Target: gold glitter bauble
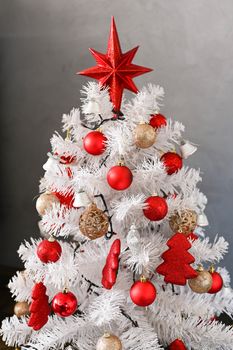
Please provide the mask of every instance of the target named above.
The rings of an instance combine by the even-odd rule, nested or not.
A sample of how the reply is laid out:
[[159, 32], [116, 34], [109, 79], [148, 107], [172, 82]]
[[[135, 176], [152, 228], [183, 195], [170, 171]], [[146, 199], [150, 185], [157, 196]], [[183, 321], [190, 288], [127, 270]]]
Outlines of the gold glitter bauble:
[[38, 197], [38, 198], [36, 202], [36, 207], [37, 211], [41, 217], [42, 216], [45, 214], [45, 211], [51, 208], [53, 203], [60, 203], [58, 198], [57, 198], [55, 194], [47, 192], [43, 193]]
[[91, 204], [91, 205], [87, 207], [80, 217], [79, 223], [79, 227], [82, 234], [86, 236], [92, 240], [96, 239], [104, 235], [108, 232], [109, 222], [107, 215], [94, 204]]
[[27, 302], [23, 301], [24, 302], [17, 302], [14, 307], [14, 314], [18, 317], [24, 316], [29, 314], [29, 304]]
[[144, 124], [139, 124], [135, 129], [135, 145], [140, 148], [145, 149], [151, 147], [154, 143], [156, 138], [156, 134], [155, 130], [151, 125], [143, 123]]
[[98, 339], [96, 347], [96, 350], [121, 350], [122, 348], [122, 344], [119, 338], [118, 337], [114, 335], [109, 333], [105, 333], [102, 337]]
[[212, 285], [212, 277], [210, 273], [202, 268], [200, 268], [196, 270], [198, 274], [199, 275], [195, 278], [188, 280], [189, 287], [196, 293], [200, 293], [199, 294], [203, 293], [207, 293], [210, 289]]
[[170, 217], [169, 224], [173, 232], [177, 232], [185, 234], [188, 234], [192, 232], [195, 228], [197, 224], [197, 216], [196, 212], [192, 210], [187, 209], [185, 210], [181, 210], [180, 212], [176, 212]]

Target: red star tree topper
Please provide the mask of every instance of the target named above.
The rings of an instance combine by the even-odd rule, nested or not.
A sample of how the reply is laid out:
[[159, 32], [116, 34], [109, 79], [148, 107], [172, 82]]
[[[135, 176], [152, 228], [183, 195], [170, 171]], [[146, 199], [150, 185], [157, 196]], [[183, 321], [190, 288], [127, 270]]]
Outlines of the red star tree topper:
[[185, 285], [187, 279], [191, 279], [197, 277], [197, 272], [189, 265], [195, 262], [195, 258], [187, 251], [191, 248], [191, 244], [184, 234], [180, 233], [175, 233], [167, 242], [167, 246], [170, 248], [162, 254], [161, 258], [165, 261], [157, 267], [156, 272], [166, 277], [164, 279], [165, 283], [170, 283], [178, 285]]
[[120, 110], [121, 102], [124, 88], [127, 89], [137, 94], [138, 90], [132, 79], [145, 73], [152, 71], [152, 69], [133, 64], [132, 61], [138, 49], [138, 46], [125, 53], [122, 53], [114, 18], [112, 16], [110, 32], [106, 54], [100, 53], [90, 47], [90, 52], [95, 58], [97, 65], [77, 73], [78, 74], [84, 75], [98, 80], [101, 86], [109, 86], [110, 99], [114, 106], [115, 112], [119, 112]]

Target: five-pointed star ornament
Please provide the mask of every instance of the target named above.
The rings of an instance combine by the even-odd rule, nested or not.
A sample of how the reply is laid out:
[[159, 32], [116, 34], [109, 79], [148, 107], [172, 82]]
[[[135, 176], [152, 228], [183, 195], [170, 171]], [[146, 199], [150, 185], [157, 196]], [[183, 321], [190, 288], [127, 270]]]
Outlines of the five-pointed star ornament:
[[138, 90], [132, 79], [135, 77], [151, 71], [152, 69], [133, 64], [132, 61], [138, 49], [138, 46], [125, 53], [122, 53], [114, 18], [112, 16], [110, 32], [106, 54], [100, 53], [93, 49], [90, 49], [91, 54], [93, 55], [96, 61], [97, 65], [77, 73], [78, 74], [84, 75], [98, 80], [101, 86], [109, 86], [110, 99], [113, 104], [115, 113], [119, 113], [122, 99], [123, 90], [127, 89], [137, 94]]

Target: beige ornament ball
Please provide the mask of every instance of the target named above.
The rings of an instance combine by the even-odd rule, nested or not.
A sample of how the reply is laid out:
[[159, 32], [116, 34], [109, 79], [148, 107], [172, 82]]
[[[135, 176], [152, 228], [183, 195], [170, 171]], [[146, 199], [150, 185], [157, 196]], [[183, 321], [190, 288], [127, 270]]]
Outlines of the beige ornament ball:
[[203, 293], [207, 293], [210, 289], [212, 285], [212, 277], [210, 273], [206, 270], [205, 270], [201, 267], [200, 267], [196, 270], [198, 274], [198, 277], [188, 280], [189, 287], [196, 293], [202, 294]]
[[45, 211], [51, 208], [53, 203], [60, 203], [59, 200], [55, 194], [47, 192], [43, 193], [38, 197], [38, 198], [36, 202], [36, 209], [40, 216], [43, 216], [45, 213]]
[[134, 133], [135, 131], [135, 145], [140, 148], [145, 149], [150, 147], [155, 143], [156, 135], [155, 129], [150, 125], [145, 123], [143, 123], [136, 126]]
[[176, 212], [170, 217], [169, 224], [173, 232], [177, 232], [185, 234], [190, 234], [194, 230], [197, 225], [197, 216], [196, 212], [192, 210], [187, 209], [185, 210], [181, 210], [180, 212]]
[[79, 224], [79, 228], [83, 235], [87, 236], [89, 239], [93, 240], [103, 236], [104, 235], [108, 232], [109, 222], [107, 215], [94, 204], [93, 203], [87, 207], [80, 217]]
[[27, 302], [23, 301], [21, 302], [16, 302], [15, 306], [14, 307], [14, 314], [18, 317], [29, 315], [29, 304]]
[[122, 344], [119, 338], [118, 337], [114, 335], [109, 333], [105, 333], [102, 337], [98, 339], [96, 347], [96, 350], [121, 350], [122, 348]]

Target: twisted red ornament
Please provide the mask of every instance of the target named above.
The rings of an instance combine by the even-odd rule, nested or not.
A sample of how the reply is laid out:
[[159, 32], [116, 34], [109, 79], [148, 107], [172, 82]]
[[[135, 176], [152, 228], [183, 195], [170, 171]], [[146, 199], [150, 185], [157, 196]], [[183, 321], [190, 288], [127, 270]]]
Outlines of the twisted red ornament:
[[103, 287], [107, 289], [111, 289], [116, 282], [117, 275], [119, 266], [119, 257], [121, 250], [121, 241], [117, 238], [112, 244], [107, 257], [105, 265], [102, 271], [102, 283]]

